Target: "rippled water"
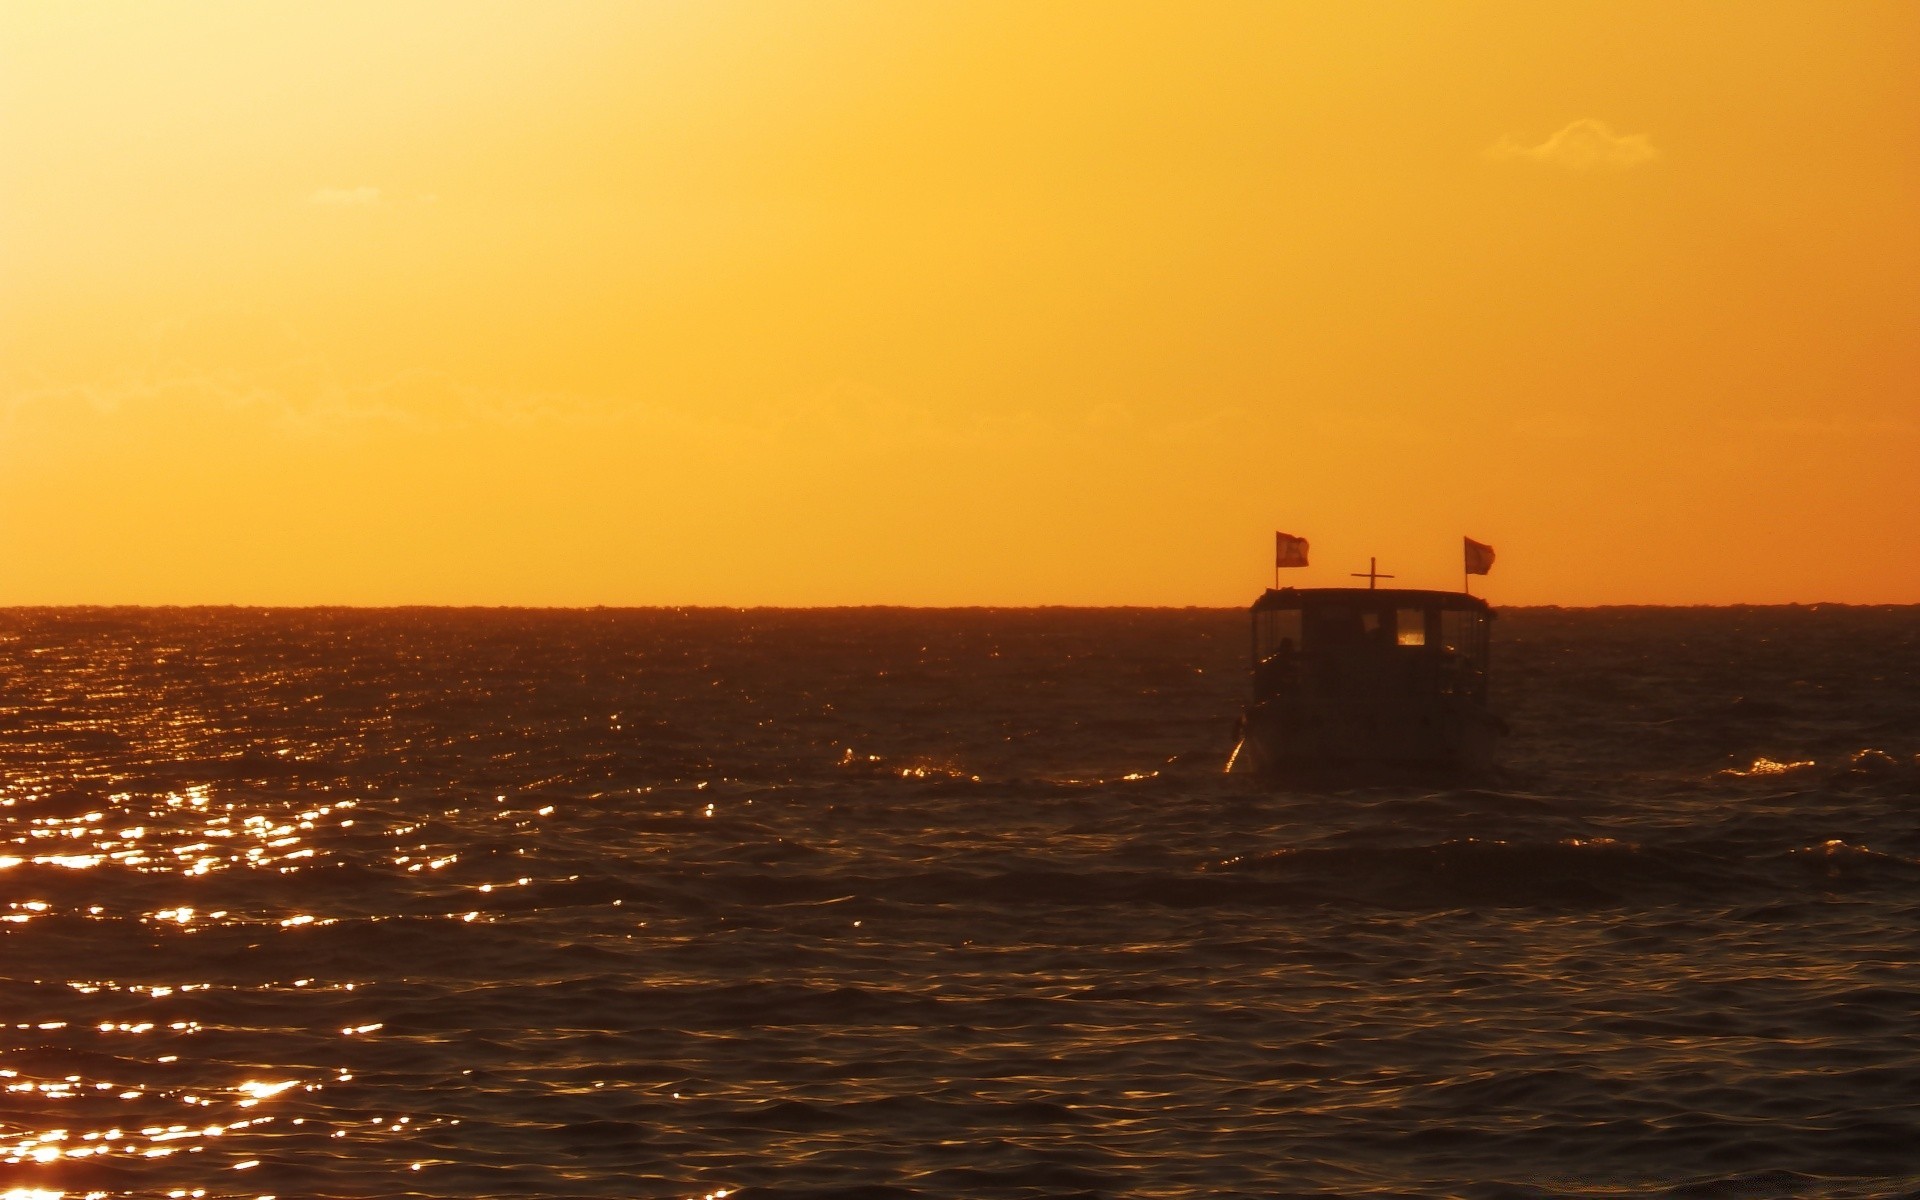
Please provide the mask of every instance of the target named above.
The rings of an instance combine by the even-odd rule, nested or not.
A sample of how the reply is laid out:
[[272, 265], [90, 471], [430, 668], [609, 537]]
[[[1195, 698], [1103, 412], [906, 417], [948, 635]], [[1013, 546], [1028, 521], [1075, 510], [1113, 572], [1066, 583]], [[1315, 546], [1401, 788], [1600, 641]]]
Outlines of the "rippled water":
[[1920, 1196], [1920, 609], [1509, 610], [1496, 629], [1496, 699], [1514, 727], [1504, 776], [1474, 790], [1273, 791], [1221, 773], [1245, 684], [1243, 615], [1216, 611], [515, 612], [509, 611], [18, 611], [0, 615], [0, 998], [0, 1195], [122, 1196], [1155, 1197], [1286, 1195]]

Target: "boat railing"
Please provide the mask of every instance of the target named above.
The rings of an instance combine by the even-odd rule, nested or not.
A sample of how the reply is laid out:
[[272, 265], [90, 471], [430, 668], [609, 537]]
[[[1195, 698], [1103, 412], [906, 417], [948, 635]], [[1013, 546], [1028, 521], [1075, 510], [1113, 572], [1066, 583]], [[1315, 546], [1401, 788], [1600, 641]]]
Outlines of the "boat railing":
[[1289, 695], [1330, 697], [1343, 696], [1355, 699], [1422, 695], [1484, 697], [1486, 684], [1485, 668], [1471, 655], [1441, 645], [1382, 645], [1362, 643], [1329, 648], [1299, 650], [1286, 645], [1264, 656], [1254, 665], [1254, 693], [1260, 699]]

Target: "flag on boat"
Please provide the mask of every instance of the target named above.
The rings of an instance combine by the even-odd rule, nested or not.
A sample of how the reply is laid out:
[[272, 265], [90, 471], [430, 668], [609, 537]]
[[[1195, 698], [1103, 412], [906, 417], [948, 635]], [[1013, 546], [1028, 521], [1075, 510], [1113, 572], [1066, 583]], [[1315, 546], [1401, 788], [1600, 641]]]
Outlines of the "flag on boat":
[[1276, 568], [1308, 567], [1308, 554], [1309, 544], [1307, 539], [1276, 531]]
[[1489, 573], [1495, 561], [1495, 551], [1491, 545], [1478, 542], [1470, 538], [1464, 538], [1464, 573], [1485, 575]]

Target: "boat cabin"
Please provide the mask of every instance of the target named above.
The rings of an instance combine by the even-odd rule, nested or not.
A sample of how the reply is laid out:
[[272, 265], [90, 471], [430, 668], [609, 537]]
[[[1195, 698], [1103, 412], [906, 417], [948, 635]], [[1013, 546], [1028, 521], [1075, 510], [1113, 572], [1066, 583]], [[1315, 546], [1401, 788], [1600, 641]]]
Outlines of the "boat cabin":
[[1485, 698], [1489, 623], [1494, 616], [1482, 598], [1460, 592], [1409, 588], [1271, 588], [1254, 603], [1254, 698], [1262, 699], [1309, 676], [1307, 662], [1347, 662], [1385, 655], [1406, 665], [1427, 667], [1439, 692]]
[[1416, 696], [1454, 696], [1485, 704], [1491, 610], [1484, 600], [1466, 593], [1417, 589], [1330, 588], [1270, 589], [1252, 605], [1252, 655], [1255, 702], [1290, 696], [1357, 699], [1390, 695], [1403, 701]]

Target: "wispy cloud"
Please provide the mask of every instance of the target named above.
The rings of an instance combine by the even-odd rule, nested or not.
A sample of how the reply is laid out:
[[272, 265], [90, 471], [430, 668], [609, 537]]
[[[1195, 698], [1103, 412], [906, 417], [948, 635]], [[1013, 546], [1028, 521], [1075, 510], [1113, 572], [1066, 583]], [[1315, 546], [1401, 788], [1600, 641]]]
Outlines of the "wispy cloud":
[[907, 460], [930, 453], [964, 452], [981, 455], [1051, 454], [1108, 442], [1127, 444], [1145, 436], [1170, 445], [1218, 443], [1227, 427], [1245, 424], [1244, 412], [1198, 408], [1170, 421], [1108, 411], [1058, 413], [953, 411], [845, 380], [749, 408], [714, 412], [701, 404], [562, 392], [527, 392], [478, 386], [434, 370], [410, 370], [380, 379], [342, 380], [324, 359], [305, 356], [249, 373], [181, 365], [0, 392], [0, 461], [49, 436], [72, 444], [103, 424], [179, 426], [201, 422], [257, 437], [369, 440], [444, 435], [556, 436], [632, 442], [670, 453], [785, 455], [792, 445], [839, 446], [852, 455]]
[[1803, 439], [1861, 439], [1908, 438], [1920, 433], [1920, 424], [1905, 417], [1843, 417], [1771, 417], [1734, 419], [1726, 422], [1727, 427], [1735, 432]]
[[382, 190], [377, 187], [364, 185], [350, 188], [323, 188], [316, 191], [309, 197], [309, 203], [320, 206], [339, 207], [363, 207], [376, 205], [382, 202]]
[[1500, 161], [1520, 160], [1580, 172], [1630, 169], [1644, 164], [1658, 157], [1659, 152], [1646, 134], [1617, 134], [1606, 122], [1590, 118], [1573, 121], [1538, 145], [1525, 145], [1509, 134], [1486, 150], [1487, 157]]

